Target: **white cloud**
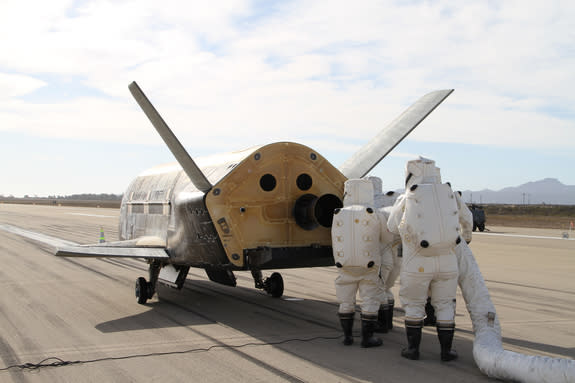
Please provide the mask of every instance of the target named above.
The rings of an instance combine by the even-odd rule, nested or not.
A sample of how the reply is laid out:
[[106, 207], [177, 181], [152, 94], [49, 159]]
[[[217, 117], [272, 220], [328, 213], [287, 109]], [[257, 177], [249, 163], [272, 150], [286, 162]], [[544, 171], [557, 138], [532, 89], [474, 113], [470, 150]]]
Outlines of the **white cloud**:
[[573, 131], [573, 122], [534, 112], [519, 110], [505, 110], [493, 105], [488, 106], [476, 106], [473, 110], [465, 109], [457, 109], [446, 105], [441, 111], [437, 110], [430, 118], [424, 129], [418, 129], [409, 137], [421, 141], [434, 142], [467, 143], [492, 146], [526, 148], [570, 148], [575, 140], [575, 131]]
[[[29, 5], [21, 2], [3, 2], [0, 6], [0, 68], [10, 72], [11, 90], [0, 98], [0, 129], [16, 128], [33, 134], [91, 139], [104, 136], [109, 140], [150, 143], [158, 140], [126, 89], [135, 78], [184, 142], [245, 144], [290, 138], [295, 139], [313, 134], [354, 142], [341, 149], [350, 153], [425, 92], [455, 86], [456, 92], [412, 136], [422, 141], [472, 142], [477, 144], [534, 147], [563, 147], [573, 140], [573, 119], [564, 119], [548, 111], [555, 108], [572, 117], [575, 57], [571, 22], [575, 17], [574, 6], [569, 2], [518, 1], [462, 4], [448, 1], [397, 3], [386, 1], [367, 1], [355, 6], [343, 1], [319, 2], [298, 1], [274, 4], [275, 8], [253, 18], [254, 4], [243, 0], [213, 3], [173, 1], [95, 1], [81, 3], [66, 1], [35, 4], [35, 12], [28, 12]], [[51, 81], [45, 75], [68, 75], [110, 97], [101, 101], [78, 93], [78, 98], [61, 102], [29, 103], [20, 98]]]
[[0, 71], [0, 102], [3, 100], [13, 100], [13, 99], [30, 93], [46, 85], [46, 83], [33, 77], [24, 75], [1, 73]]

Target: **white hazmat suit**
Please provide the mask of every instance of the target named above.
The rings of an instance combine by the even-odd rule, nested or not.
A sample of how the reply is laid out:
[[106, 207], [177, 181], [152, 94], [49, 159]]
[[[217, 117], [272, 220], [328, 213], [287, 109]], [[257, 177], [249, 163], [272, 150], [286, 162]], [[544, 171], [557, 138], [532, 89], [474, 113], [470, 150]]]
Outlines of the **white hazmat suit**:
[[445, 361], [454, 359], [458, 356], [451, 348], [455, 323], [455, 300], [457, 287], [458, 269], [455, 247], [461, 240], [457, 200], [448, 184], [441, 184], [440, 171], [433, 160], [419, 158], [406, 164], [406, 191], [394, 204], [388, 220], [389, 231], [401, 235], [403, 250], [403, 257], [400, 281], [400, 299], [405, 310], [405, 324], [409, 347], [402, 351], [402, 356], [411, 359], [419, 359], [419, 346], [425, 311], [425, 305], [429, 292], [431, 297], [431, 303], [435, 309], [438, 334], [442, 348], [441, 358]]
[[373, 206], [373, 185], [371, 181], [364, 179], [352, 179], [345, 182], [344, 190], [344, 207], [335, 211], [331, 230], [333, 254], [338, 273], [335, 283], [337, 300], [341, 303], [338, 312], [345, 337], [344, 344], [348, 345], [354, 343], [351, 334], [357, 292], [361, 297], [362, 339], [361, 347], [373, 347], [381, 345], [381, 340], [372, 336], [377, 324], [378, 312], [383, 294], [383, 281], [380, 274], [380, 268], [382, 264], [382, 243], [385, 239], [390, 237], [385, 221]]
[[455, 195], [458, 209], [459, 217], [459, 221], [461, 228], [461, 235], [467, 244], [471, 243], [472, 238], [473, 216], [471, 211], [463, 201], [458, 191]]
[[[383, 310], [387, 310], [387, 317], [385, 321], [388, 331], [393, 328], [393, 317], [395, 302], [395, 298], [393, 292], [391, 290], [400, 274], [402, 262], [402, 246], [400, 234], [395, 234], [390, 232], [392, 235], [390, 250], [391, 248], [391, 254], [392, 266], [384, 281], [384, 294], [382, 300], [382, 304], [387, 304], [387, 308]], [[378, 209], [386, 221], [391, 213], [392, 206], [384, 206]]]
[[[401, 268], [401, 237], [397, 234], [392, 234], [388, 229], [389, 234], [387, 234], [382, 244], [382, 260], [381, 275], [384, 282], [384, 292], [381, 299], [381, 306], [378, 315], [379, 328], [375, 331], [386, 333], [393, 328], [393, 313], [395, 302], [394, 296], [391, 290], [395, 283], [399, 275]], [[371, 176], [365, 178], [372, 182], [374, 186], [374, 204], [379, 213], [387, 226], [387, 220], [391, 211], [391, 207], [397, 198], [398, 194], [392, 191], [385, 193], [382, 192], [382, 181], [379, 177]]]

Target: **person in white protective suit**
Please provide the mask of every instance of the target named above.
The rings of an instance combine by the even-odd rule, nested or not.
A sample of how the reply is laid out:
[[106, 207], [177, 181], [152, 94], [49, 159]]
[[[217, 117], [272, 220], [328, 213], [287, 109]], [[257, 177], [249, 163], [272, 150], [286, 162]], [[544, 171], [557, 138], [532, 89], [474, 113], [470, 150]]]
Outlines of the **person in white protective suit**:
[[405, 310], [405, 323], [408, 347], [402, 350], [402, 357], [414, 360], [419, 359], [419, 348], [425, 312], [425, 304], [429, 292], [436, 315], [438, 336], [441, 346], [441, 361], [449, 361], [457, 358], [457, 353], [451, 349], [455, 326], [455, 301], [458, 279], [458, 266], [454, 248], [462, 241], [456, 197], [448, 184], [441, 184], [440, 170], [435, 165], [435, 161], [419, 157], [417, 160], [408, 161], [406, 167], [406, 192], [398, 198], [393, 207], [388, 220], [389, 231], [400, 235], [402, 239], [403, 257], [400, 281], [400, 299]]
[[[471, 211], [462, 199], [460, 190], [455, 193], [459, 216], [459, 221], [461, 229], [461, 235], [467, 244], [471, 243], [472, 238], [473, 216]], [[456, 252], [459, 246], [460, 248], [459, 244], [456, 248]]]
[[[393, 328], [393, 317], [395, 301], [393, 293], [391, 289], [394, 285], [399, 275], [401, 267], [401, 239], [399, 235], [392, 233], [392, 237], [388, 236], [388, 240], [382, 244], [382, 277], [384, 284], [384, 290], [381, 301], [381, 305], [378, 314], [378, 319], [379, 325], [375, 332], [386, 333]], [[374, 186], [374, 203], [375, 207], [381, 215], [387, 226], [387, 221], [391, 208], [398, 196], [394, 191], [382, 192], [382, 181], [379, 177], [371, 176], [365, 178], [372, 182]]]
[[[461, 228], [461, 236], [468, 245], [471, 241], [472, 237], [473, 219], [472, 213], [465, 203], [461, 200], [461, 192], [459, 191], [455, 193], [455, 194], [459, 215], [459, 220]], [[426, 316], [424, 320], [424, 326], [436, 326], [435, 310], [431, 304], [431, 298], [428, 297], [425, 307]], [[459, 252], [462, 247], [461, 242], [455, 249], [458, 260], [460, 255]]]
[[[383, 281], [380, 275], [380, 268], [382, 264], [382, 243], [389, 241], [391, 236], [386, 227], [386, 223], [374, 207], [373, 184], [367, 179], [352, 179], [345, 182], [344, 191], [343, 208], [335, 210], [331, 231], [333, 253], [335, 264], [338, 270], [338, 276], [335, 281], [336, 295], [340, 304], [338, 313], [344, 334], [344, 345], [351, 345], [353, 341], [352, 333], [355, 310], [356, 296], [359, 291], [361, 301], [362, 347], [376, 347], [382, 344], [381, 339], [373, 336], [377, 324], [378, 314], [383, 294]], [[390, 260], [385, 260], [386, 264], [390, 264]], [[390, 255], [389, 250], [386, 254]]]

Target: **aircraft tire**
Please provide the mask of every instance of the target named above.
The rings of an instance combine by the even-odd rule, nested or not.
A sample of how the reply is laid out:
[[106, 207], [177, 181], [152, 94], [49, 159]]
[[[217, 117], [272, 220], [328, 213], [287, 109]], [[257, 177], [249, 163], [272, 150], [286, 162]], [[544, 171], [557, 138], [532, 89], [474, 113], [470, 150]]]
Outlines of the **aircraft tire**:
[[139, 304], [144, 304], [146, 303], [149, 296], [148, 289], [149, 291], [148, 283], [145, 278], [141, 277], [140, 277], [136, 280], [135, 293]]
[[282, 296], [284, 289], [283, 279], [280, 273], [274, 272], [264, 283], [265, 287], [265, 291], [273, 297], [278, 298]]

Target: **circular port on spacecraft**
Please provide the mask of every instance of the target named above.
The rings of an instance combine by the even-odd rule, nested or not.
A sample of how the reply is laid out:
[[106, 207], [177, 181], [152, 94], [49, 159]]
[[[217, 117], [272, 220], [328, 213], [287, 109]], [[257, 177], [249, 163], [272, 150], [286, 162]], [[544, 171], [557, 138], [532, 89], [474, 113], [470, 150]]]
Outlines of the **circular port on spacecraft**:
[[260, 179], [260, 186], [263, 190], [268, 192], [273, 190], [276, 186], [276, 180], [274, 176], [270, 174], [264, 174]]
[[329, 228], [332, 226], [333, 216], [335, 210], [343, 207], [342, 201], [336, 196], [332, 194], [325, 194], [319, 198], [316, 204], [315, 209], [315, 215], [317, 220], [321, 226]]
[[298, 176], [296, 182], [298, 188], [303, 191], [309, 190], [311, 187], [313, 182], [311, 177], [307, 174], [303, 173]]
[[318, 198], [318, 197], [312, 194], [305, 194], [297, 199], [294, 209], [294, 215], [297, 225], [306, 230], [312, 230], [320, 225], [327, 228], [332, 226], [333, 217], [335, 209], [343, 207], [343, 203], [337, 196], [330, 194], [326, 194]]
[[298, 226], [305, 230], [312, 230], [319, 226], [314, 213], [315, 209], [315, 205], [318, 200], [318, 197], [312, 194], [305, 194], [298, 198], [295, 205], [294, 210], [294, 214], [296, 222]]

